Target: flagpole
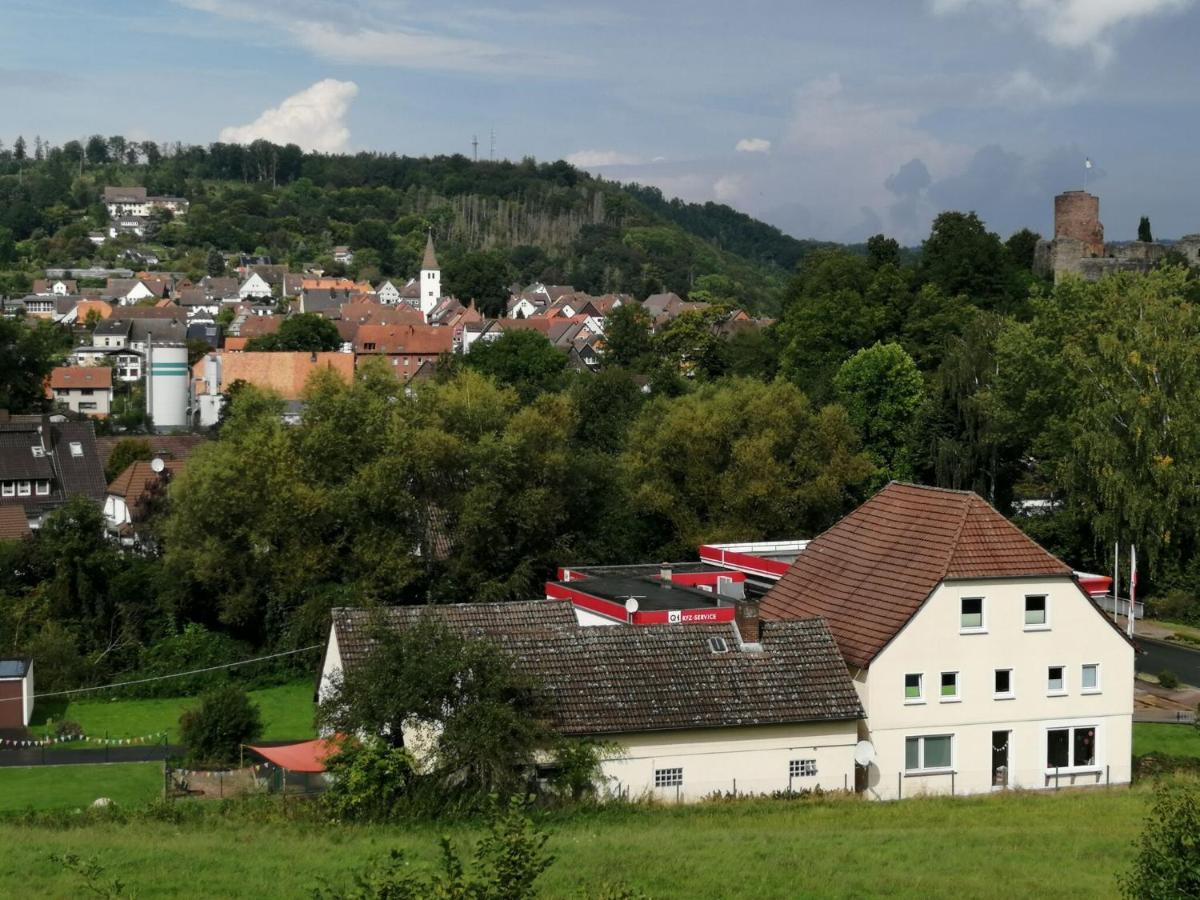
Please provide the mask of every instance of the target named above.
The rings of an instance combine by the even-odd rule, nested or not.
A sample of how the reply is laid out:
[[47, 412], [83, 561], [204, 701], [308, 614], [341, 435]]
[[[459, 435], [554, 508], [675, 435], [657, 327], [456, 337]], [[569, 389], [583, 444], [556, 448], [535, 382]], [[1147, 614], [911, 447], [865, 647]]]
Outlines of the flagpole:
[[1112, 586], [1113, 590], [1113, 620], [1115, 624], [1118, 620], [1119, 602], [1119, 541], [1114, 543], [1114, 555], [1113, 578]]
[[1130, 596], [1129, 600], [1128, 621], [1128, 636], [1132, 638], [1134, 635], [1135, 626], [1134, 622], [1135, 616], [1135, 604], [1137, 576], [1136, 545], [1131, 545], [1131, 569], [1129, 589]]

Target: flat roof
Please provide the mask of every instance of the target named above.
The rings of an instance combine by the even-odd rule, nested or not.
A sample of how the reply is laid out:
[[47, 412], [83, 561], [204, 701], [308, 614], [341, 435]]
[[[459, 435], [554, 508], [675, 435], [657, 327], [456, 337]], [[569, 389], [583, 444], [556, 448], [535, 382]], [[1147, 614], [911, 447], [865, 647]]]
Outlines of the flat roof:
[[26, 659], [0, 659], [0, 678], [10, 679], [13, 678], [23, 678], [27, 672], [30, 661]]

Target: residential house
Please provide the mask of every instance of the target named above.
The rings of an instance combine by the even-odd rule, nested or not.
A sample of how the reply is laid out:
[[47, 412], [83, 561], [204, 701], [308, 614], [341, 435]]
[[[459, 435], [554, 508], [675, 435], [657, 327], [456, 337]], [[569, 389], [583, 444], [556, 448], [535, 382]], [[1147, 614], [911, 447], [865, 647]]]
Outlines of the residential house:
[[49, 390], [54, 403], [71, 411], [93, 417], [105, 418], [111, 411], [113, 395], [113, 369], [103, 365], [56, 367], [51, 372]]
[[20, 507], [32, 528], [39, 527], [45, 515], [60, 507], [73, 497], [84, 496], [98, 503], [103, 503], [105, 491], [104, 473], [99, 461], [92, 422], [57, 422], [47, 417], [36, 421], [0, 421], [0, 507]]
[[238, 297], [243, 300], [254, 298], [265, 299], [272, 298], [272, 289], [270, 285], [259, 273], [253, 271], [245, 280], [238, 289]]
[[31, 294], [41, 296], [56, 295], [61, 296], [78, 295], [78, 285], [75, 279], [37, 279], [33, 281]]
[[[331, 702], [338, 678], [359, 668], [373, 651], [372, 629], [378, 626], [407, 629], [423, 615], [432, 615], [461, 635], [488, 640], [510, 656], [517, 670], [541, 687], [549, 724], [565, 736], [602, 741], [615, 747], [603, 759], [601, 771], [605, 792], [613, 796], [650, 796], [666, 801], [695, 801], [716, 793], [765, 794], [781, 790], [847, 790], [853, 785], [855, 732], [863, 710], [831, 635], [821, 620], [759, 622], [753, 615], [722, 625], [659, 625], [634, 628], [588, 628], [579, 626], [569, 604], [553, 601], [482, 603], [334, 610], [318, 691], [321, 702]], [[541, 758], [543, 772], [553, 771], [552, 758]]]
[[401, 298], [401, 289], [390, 280], [386, 280], [374, 288], [379, 302], [388, 305], [395, 305], [399, 303]]
[[23, 540], [32, 534], [27, 517], [21, 507], [13, 506], [0, 506], [0, 542]]
[[176, 216], [186, 215], [190, 203], [184, 198], [168, 196], [148, 196], [145, 187], [106, 186], [104, 190], [104, 200], [111, 218], [147, 219], [155, 210], [165, 210]]
[[439, 354], [452, 352], [454, 332], [450, 328], [422, 325], [386, 325], [367, 324], [359, 326], [354, 342], [354, 353], [359, 360], [375, 356], [385, 357], [398, 376], [406, 380], [423, 363], [437, 361]]
[[[149, 434], [140, 437], [149, 443], [151, 455], [169, 461], [186, 461], [197, 448], [208, 442], [209, 438], [203, 435], [191, 434]], [[96, 437], [95, 442], [102, 469], [106, 470], [112, 453], [119, 442], [125, 439], [125, 435], [104, 435]]]
[[1083, 588], [1069, 566], [1049, 554], [974, 493], [892, 483], [805, 547], [761, 602], [761, 616], [767, 621], [824, 618], [849, 668], [866, 712], [858, 736], [873, 744], [875, 757], [860, 786], [869, 796], [884, 799], [927, 793], [979, 793], [1001, 788], [1039, 789], [1130, 782], [1134, 649]]
[[30, 724], [34, 705], [33, 660], [28, 658], [0, 658], [0, 731], [22, 732]]
[[183, 468], [185, 464], [182, 460], [156, 458], [133, 462], [108, 485], [104, 509], [104, 513], [109, 527], [119, 535], [123, 543], [131, 545], [137, 543], [137, 526], [143, 523], [162, 505], [169, 483]]
[[333, 258], [334, 262], [346, 265], [352, 264], [354, 257], [352, 250], [348, 246], [342, 245], [333, 247]]

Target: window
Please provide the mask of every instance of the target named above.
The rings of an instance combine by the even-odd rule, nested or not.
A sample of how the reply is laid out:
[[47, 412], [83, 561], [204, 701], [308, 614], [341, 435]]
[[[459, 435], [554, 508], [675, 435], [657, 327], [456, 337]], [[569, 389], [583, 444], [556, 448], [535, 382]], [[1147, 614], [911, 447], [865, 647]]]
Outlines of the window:
[[11, 497], [15, 495], [15, 484], [11, 481], [5, 481], [0, 488], [0, 496]]
[[71, 455], [73, 457], [83, 457], [82, 443], [78, 442], [70, 442], [69, 446]]
[[941, 672], [940, 689], [940, 702], [950, 702], [959, 700], [959, 681], [957, 672]]
[[1048, 669], [1048, 675], [1047, 690], [1050, 695], [1061, 695], [1066, 693], [1065, 667], [1061, 666], [1050, 666]]
[[952, 735], [934, 735], [932, 736], [910, 737], [905, 740], [905, 768], [907, 772], [949, 771], [952, 767]]
[[961, 598], [960, 632], [980, 632], [984, 629], [983, 598]]
[[806, 777], [814, 777], [818, 774], [817, 765], [817, 761], [813, 759], [789, 760], [789, 778]]
[[676, 787], [682, 785], [683, 781], [683, 771], [682, 767], [671, 768], [655, 769], [654, 780], [656, 788]]
[[1043, 595], [1025, 597], [1025, 627], [1030, 628], [1036, 628], [1048, 626], [1047, 603], [1047, 597]]
[[89, 388], [85, 388], [80, 391], [81, 395], [86, 396], [92, 396], [94, 393], [94, 389]]
[[1096, 765], [1096, 729], [1093, 725], [1084, 727], [1052, 729], [1047, 732], [1047, 760], [1046, 765], [1048, 769], [1055, 769], [1077, 767], [1087, 767]]
[[994, 694], [996, 699], [1008, 699], [1014, 697], [1011, 669], [996, 669], [994, 673]]
[[923, 674], [907, 674], [905, 677], [905, 692], [904, 694], [906, 703], [916, 703], [923, 702]]
[[708, 642], [711, 651], [715, 653], [723, 653], [728, 652], [728, 646], [724, 638], [720, 637], [709, 637]]
[[47, 480], [40, 480], [36, 482], [36, 492], [37, 496], [47, 496], [50, 492], [50, 482]]
[[1099, 664], [1083, 664], [1081, 671], [1081, 693], [1100, 693]]
[[31, 483], [28, 481], [21, 481], [17, 483], [17, 495], [23, 497], [31, 495]]
[[31, 447], [32, 454], [34, 458], [45, 458], [45, 449], [40, 445], [35, 445]]

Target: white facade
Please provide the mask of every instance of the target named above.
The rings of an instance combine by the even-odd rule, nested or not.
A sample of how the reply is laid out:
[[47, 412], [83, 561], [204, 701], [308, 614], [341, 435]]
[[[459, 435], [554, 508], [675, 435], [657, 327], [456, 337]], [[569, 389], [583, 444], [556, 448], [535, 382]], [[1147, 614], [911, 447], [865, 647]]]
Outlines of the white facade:
[[379, 302], [385, 305], [394, 305], [400, 302], [400, 290], [389, 280], [378, 286], [376, 293]]
[[538, 311], [538, 307], [526, 297], [521, 297], [512, 307], [508, 313], [508, 317], [513, 319], [528, 318]]
[[123, 297], [119, 298], [122, 305], [129, 305], [134, 304], [144, 299], [152, 298], [156, 296], [143, 282], [138, 281]]
[[111, 387], [77, 387], [53, 388], [53, 398], [56, 404], [62, 404], [73, 412], [96, 417], [107, 416], [111, 410], [113, 392]]
[[882, 800], [928, 793], [981, 793], [1005, 787], [1032, 789], [1130, 782], [1134, 667], [1134, 650], [1069, 577], [943, 581], [915, 615], [865, 669], [852, 673], [867, 715], [860, 735], [873, 743], [878, 758], [867, 773], [866, 793]]
[[243, 282], [239, 289], [238, 294], [240, 299], [245, 300], [249, 298], [269, 298], [273, 295], [270, 285], [257, 273], [253, 273]]
[[430, 314], [438, 304], [441, 297], [440, 276], [440, 269], [422, 269], [420, 273], [420, 309], [427, 321]]

